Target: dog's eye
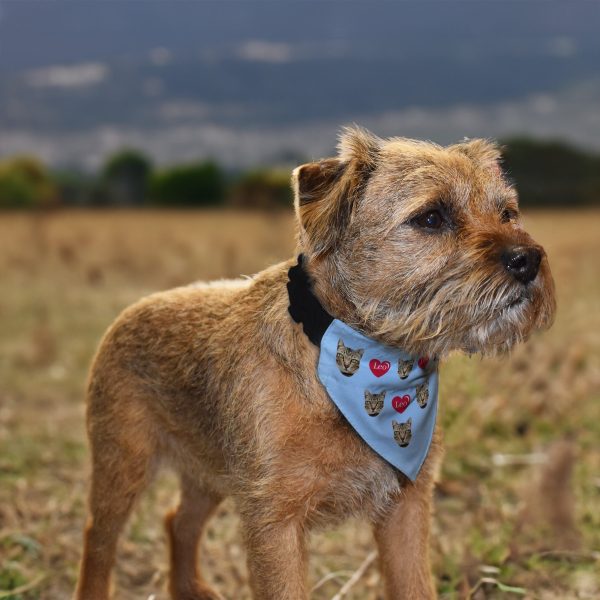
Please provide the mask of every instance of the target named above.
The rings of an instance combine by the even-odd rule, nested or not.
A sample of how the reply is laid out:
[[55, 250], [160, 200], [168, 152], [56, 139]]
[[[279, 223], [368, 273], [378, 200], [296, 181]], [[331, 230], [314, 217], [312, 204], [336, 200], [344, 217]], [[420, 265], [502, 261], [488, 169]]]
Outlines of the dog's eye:
[[414, 221], [417, 225], [423, 228], [429, 229], [436, 230], [441, 228], [444, 222], [443, 218], [439, 210], [430, 210], [416, 217]]
[[501, 222], [503, 223], [507, 223], [513, 220], [517, 220], [518, 214], [515, 210], [509, 209], [504, 209], [501, 214]]

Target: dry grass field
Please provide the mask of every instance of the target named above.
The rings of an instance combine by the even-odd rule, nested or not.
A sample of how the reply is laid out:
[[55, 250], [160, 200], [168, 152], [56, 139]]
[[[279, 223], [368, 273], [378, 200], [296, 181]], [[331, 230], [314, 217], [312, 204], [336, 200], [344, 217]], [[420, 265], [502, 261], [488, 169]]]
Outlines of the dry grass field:
[[[1, 214], [0, 226], [0, 599], [68, 600], [75, 581], [84, 521], [88, 457], [85, 439], [83, 392], [88, 365], [102, 332], [123, 307], [145, 293], [195, 280], [250, 274], [271, 263], [290, 256], [295, 246], [291, 215], [218, 212], [59, 212], [47, 214]], [[600, 212], [543, 212], [526, 214], [525, 223], [548, 251], [558, 288], [559, 310], [555, 326], [506, 358], [491, 360], [454, 356], [441, 371], [440, 421], [445, 432], [446, 456], [438, 485], [432, 549], [440, 599], [522, 598], [543, 599], [600, 598], [600, 268]], [[166, 558], [162, 514], [177, 501], [175, 479], [168, 472], [159, 477], [135, 512], [120, 546], [115, 598], [165, 600]], [[370, 532], [365, 525], [351, 521], [341, 528], [313, 535], [310, 574], [314, 599], [332, 599], [373, 549]], [[231, 600], [249, 599], [244, 557], [231, 504], [225, 503], [211, 524], [203, 541], [208, 578]], [[381, 598], [379, 577], [373, 561], [344, 598], [360, 600]]]

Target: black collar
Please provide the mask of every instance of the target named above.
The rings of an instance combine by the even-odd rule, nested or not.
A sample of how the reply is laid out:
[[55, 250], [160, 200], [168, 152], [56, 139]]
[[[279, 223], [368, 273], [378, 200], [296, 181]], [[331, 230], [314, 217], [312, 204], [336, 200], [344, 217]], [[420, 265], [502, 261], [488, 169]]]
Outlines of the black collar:
[[302, 253], [298, 257], [298, 263], [289, 269], [287, 286], [289, 301], [288, 311], [294, 321], [302, 324], [304, 332], [312, 343], [318, 346], [326, 330], [334, 319], [322, 306], [314, 294], [310, 278], [304, 266], [306, 259]]

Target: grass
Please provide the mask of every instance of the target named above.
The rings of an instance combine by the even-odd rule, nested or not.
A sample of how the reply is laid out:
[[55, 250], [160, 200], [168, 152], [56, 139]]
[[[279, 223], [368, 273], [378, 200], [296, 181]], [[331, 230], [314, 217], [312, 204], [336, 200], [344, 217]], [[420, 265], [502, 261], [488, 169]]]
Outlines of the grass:
[[[228, 212], [60, 212], [47, 214], [2, 214], [0, 223], [0, 600], [68, 599], [75, 583], [84, 520], [88, 464], [84, 428], [83, 392], [87, 368], [100, 335], [120, 310], [143, 294], [191, 281], [249, 274], [292, 254], [294, 247], [293, 219], [286, 213], [268, 215]], [[553, 330], [536, 336], [508, 358], [488, 360], [455, 356], [442, 369], [440, 421], [445, 432], [446, 456], [437, 491], [432, 551], [440, 598], [477, 600], [500, 598], [562, 599], [600, 597], [600, 366], [600, 286], [596, 258], [600, 252], [600, 212], [537, 212], [526, 216], [526, 224], [548, 252], [558, 288], [559, 312]], [[166, 558], [162, 514], [177, 501], [175, 478], [164, 473], [143, 498], [122, 540], [116, 572], [117, 598], [165, 600]], [[314, 599], [332, 598], [374, 548], [367, 526], [351, 521], [341, 528], [313, 535], [310, 574]], [[232, 506], [226, 502], [210, 525], [203, 542], [207, 575], [229, 599], [249, 599], [243, 551]], [[381, 598], [379, 575], [373, 562], [346, 597], [357, 600]]]

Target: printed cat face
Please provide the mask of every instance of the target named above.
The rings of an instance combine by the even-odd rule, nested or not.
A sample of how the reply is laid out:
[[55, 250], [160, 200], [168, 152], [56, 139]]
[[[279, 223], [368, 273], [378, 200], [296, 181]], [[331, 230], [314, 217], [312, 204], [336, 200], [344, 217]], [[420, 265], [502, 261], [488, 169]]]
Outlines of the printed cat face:
[[392, 422], [395, 442], [396, 441], [400, 447], [404, 447], [408, 446], [412, 438], [412, 418], [410, 418], [405, 422], [400, 423], [394, 420]]
[[339, 339], [337, 348], [336, 361], [338, 367], [343, 375], [347, 376], [351, 376], [358, 371], [360, 365], [360, 361], [364, 353], [364, 349], [359, 349], [355, 350], [345, 346], [342, 339]]
[[410, 373], [413, 367], [414, 363], [414, 359], [410, 359], [406, 360], [399, 360], [398, 368], [398, 372], [401, 379], [406, 379]]
[[364, 393], [365, 399], [365, 409], [368, 415], [372, 417], [379, 415], [384, 405], [385, 391], [378, 394], [372, 394], [366, 389]]
[[429, 388], [428, 383], [424, 383], [417, 386], [416, 391], [416, 399], [418, 403], [421, 408], [426, 408], [429, 397]]

